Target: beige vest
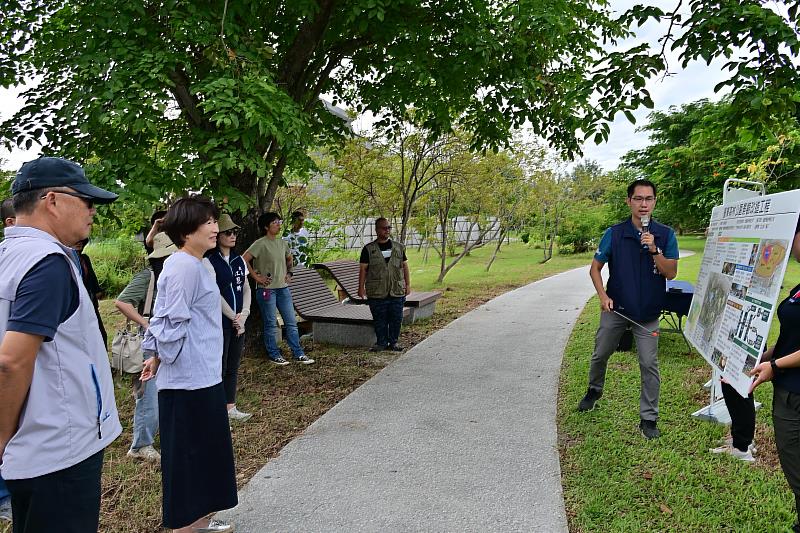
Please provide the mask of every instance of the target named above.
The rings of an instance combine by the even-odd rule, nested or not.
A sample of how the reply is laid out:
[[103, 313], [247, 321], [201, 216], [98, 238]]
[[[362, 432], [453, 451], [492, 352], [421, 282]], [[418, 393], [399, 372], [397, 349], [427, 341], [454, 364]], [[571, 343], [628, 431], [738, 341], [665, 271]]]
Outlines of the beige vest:
[[405, 247], [400, 243], [393, 241], [390, 259], [386, 262], [376, 240], [364, 246], [368, 252], [369, 260], [365, 283], [367, 297], [371, 299], [380, 299], [390, 297], [400, 297], [405, 296], [405, 283], [402, 266]]

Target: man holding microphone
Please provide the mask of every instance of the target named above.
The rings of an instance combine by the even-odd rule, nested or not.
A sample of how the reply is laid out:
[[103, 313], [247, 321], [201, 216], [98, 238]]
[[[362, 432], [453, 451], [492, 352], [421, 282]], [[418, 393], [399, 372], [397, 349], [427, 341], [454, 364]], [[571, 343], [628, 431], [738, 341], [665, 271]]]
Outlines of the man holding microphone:
[[[608, 359], [615, 350], [624, 331], [631, 325], [635, 336], [641, 373], [640, 420], [639, 428], [647, 440], [661, 436], [657, 426], [660, 379], [657, 360], [659, 319], [666, 292], [666, 280], [677, 276], [678, 245], [673, 230], [650, 219], [656, 200], [656, 187], [651, 181], [639, 179], [628, 185], [626, 202], [631, 212], [630, 218], [606, 230], [590, 267], [590, 276], [599, 298], [602, 310], [599, 329], [596, 334], [595, 349], [591, 359], [588, 390], [578, 407], [579, 411], [591, 411], [602, 395]], [[609, 266], [609, 281], [604, 289], [600, 272], [607, 262]]]

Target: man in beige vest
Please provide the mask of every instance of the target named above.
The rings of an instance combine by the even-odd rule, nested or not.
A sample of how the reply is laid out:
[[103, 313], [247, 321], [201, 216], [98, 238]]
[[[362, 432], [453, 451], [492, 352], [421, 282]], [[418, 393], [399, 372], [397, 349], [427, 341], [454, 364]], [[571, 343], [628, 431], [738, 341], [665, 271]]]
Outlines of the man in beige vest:
[[410, 277], [404, 245], [390, 240], [391, 226], [386, 218], [380, 217], [375, 222], [377, 239], [367, 244], [361, 251], [358, 294], [360, 298], [367, 298], [373, 318], [377, 342], [369, 351], [385, 350], [402, 351], [402, 347], [397, 344], [402, 321], [405, 298], [410, 292]]

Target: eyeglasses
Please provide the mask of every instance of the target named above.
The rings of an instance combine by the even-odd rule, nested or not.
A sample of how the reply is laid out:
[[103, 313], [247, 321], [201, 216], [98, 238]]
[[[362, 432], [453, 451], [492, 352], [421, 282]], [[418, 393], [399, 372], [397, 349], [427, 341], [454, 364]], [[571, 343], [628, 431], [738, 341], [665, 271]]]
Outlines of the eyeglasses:
[[232, 229], [231, 230], [227, 230], [220, 232], [220, 234], [229, 237], [233, 236], [237, 236], [240, 230]]
[[629, 198], [634, 202], [639, 203], [651, 203], [655, 202], [656, 198], [655, 196], [649, 196], [645, 197], [639, 196], [634, 196]]
[[382, 226], [377, 228], [378, 231], [387, 230], [391, 230], [392, 228], [393, 227], [389, 225], [387, 226]]
[[[88, 209], [92, 209], [94, 206], [94, 200], [90, 197], [75, 192], [69, 191], [62, 191], [48, 191], [55, 193], [68, 195], [77, 198], [81, 199]], [[40, 197], [40, 199], [44, 199], [48, 196], [45, 194]]]

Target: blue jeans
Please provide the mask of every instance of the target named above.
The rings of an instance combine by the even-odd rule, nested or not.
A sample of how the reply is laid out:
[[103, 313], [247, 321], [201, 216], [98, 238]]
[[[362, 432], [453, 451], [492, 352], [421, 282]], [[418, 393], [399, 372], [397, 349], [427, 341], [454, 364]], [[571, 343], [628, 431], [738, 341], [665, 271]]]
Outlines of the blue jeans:
[[405, 297], [388, 297], [380, 299], [368, 299], [368, 304], [373, 317], [374, 327], [377, 339], [376, 344], [382, 346], [393, 346], [398, 342], [403, 316], [403, 310]]
[[1, 476], [0, 478], [0, 502], [1, 502], [10, 496], [10, 494]]
[[[158, 393], [155, 378], [144, 382], [139, 382], [137, 375], [133, 384], [135, 400], [135, 405], [133, 427], [133, 437], [131, 449], [136, 449], [153, 444], [157, 432], [159, 427], [158, 408]], [[153, 354], [144, 354], [144, 360], [149, 359]]]
[[304, 352], [300, 344], [299, 335], [291, 294], [289, 287], [270, 289], [256, 288], [256, 298], [261, 312], [263, 327], [263, 337], [268, 356], [272, 359], [276, 359], [281, 356], [277, 341], [278, 324], [276, 311], [279, 311], [283, 320], [286, 333], [286, 341], [295, 358], [303, 356]]

